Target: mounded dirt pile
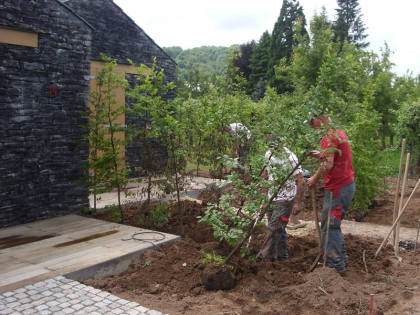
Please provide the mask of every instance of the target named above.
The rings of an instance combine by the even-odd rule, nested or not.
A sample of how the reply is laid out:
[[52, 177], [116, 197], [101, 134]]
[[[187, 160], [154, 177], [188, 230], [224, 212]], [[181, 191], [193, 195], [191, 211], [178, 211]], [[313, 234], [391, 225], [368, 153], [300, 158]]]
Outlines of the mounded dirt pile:
[[[204, 214], [205, 206], [191, 201], [183, 201], [181, 208], [174, 204], [167, 207], [171, 215], [168, 223], [159, 223], [159, 231], [180, 234], [182, 222], [185, 235], [182, 240], [165, 245], [160, 249], [147, 250], [140, 260], [121, 275], [97, 280], [90, 280], [85, 283], [148, 307], [169, 314], [350, 314], [369, 314], [369, 302], [370, 294], [374, 294], [374, 314], [400, 314], [411, 309], [411, 302], [415, 292], [419, 290], [420, 276], [420, 257], [419, 253], [411, 263], [412, 251], [402, 252], [403, 262], [398, 264], [390, 248], [384, 248], [376, 260], [374, 254], [381, 240], [363, 238], [349, 234], [345, 234], [346, 248], [349, 258], [346, 274], [342, 276], [333, 270], [319, 266], [311, 273], [306, 272], [318, 253], [318, 245], [316, 235], [288, 236], [289, 260], [285, 262], [257, 262], [235, 255], [232, 260], [235, 285], [231, 290], [208, 291], [203, 284], [207, 272], [215, 271], [203, 264], [204, 253], [214, 253], [220, 255], [226, 255], [230, 252], [228, 247], [214, 240], [211, 229], [198, 222], [196, 217]], [[153, 204], [147, 207], [133, 204], [125, 207], [125, 215], [127, 222], [138, 226], [140, 217], [144, 218], [153, 208]], [[251, 243], [251, 253], [256, 254], [261, 245], [264, 231], [261, 226]], [[209, 195], [204, 204], [213, 196]], [[226, 283], [226, 289], [232, 284]]]

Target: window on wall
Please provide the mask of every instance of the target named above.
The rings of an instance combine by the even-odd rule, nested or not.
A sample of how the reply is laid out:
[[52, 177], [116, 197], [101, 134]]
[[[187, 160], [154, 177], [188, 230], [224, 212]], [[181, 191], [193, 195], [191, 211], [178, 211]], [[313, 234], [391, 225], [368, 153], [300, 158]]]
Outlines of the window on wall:
[[38, 47], [38, 33], [15, 30], [14, 30], [3, 28], [0, 27], [0, 43], [31, 47]]

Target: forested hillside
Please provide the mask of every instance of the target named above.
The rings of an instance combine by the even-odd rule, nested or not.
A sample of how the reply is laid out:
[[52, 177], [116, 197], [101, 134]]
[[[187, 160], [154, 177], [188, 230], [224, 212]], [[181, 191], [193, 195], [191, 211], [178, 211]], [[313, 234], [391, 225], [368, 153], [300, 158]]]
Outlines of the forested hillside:
[[184, 79], [188, 79], [188, 73], [197, 70], [202, 74], [210, 77], [216, 75], [222, 75], [225, 73], [227, 65], [227, 60], [231, 50], [237, 49], [237, 46], [226, 47], [206, 46], [183, 50], [181, 47], [176, 46], [174, 47], [163, 47], [164, 51], [176, 61], [178, 65], [180, 77]]

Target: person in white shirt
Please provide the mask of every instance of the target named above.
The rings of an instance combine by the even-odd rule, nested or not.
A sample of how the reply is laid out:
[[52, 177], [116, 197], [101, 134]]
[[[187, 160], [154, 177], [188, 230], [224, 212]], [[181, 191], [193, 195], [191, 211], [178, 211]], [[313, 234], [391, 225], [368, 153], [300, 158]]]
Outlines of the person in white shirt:
[[[271, 260], [282, 261], [288, 259], [286, 226], [289, 220], [289, 217], [292, 212], [296, 215], [299, 213], [304, 194], [304, 187], [303, 170], [299, 165], [296, 169], [298, 162], [296, 155], [287, 148], [283, 146], [275, 144], [273, 138], [269, 137], [271, 149], [266, 152], [265, 156], [268, 165], [263, 176], [270, 181], [277, 181], [276, 170], [288, 175], [294, 168], [295, 169], [292, 175], [274, 198], [271, 204], [270, 211], [267, 211], [268, 221], [268, 233], [261, 249], [256, 257], [265, 260]], [[269, 200], [277, 191], [277, 187], [272, 187], [268, 192]]]

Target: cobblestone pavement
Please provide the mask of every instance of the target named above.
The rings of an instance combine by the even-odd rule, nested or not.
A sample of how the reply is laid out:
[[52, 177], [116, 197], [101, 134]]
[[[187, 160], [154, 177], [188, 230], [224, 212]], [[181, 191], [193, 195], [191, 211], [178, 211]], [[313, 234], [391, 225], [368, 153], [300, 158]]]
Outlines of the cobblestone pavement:
[[12, 291], [6, 292], [0, 295], [0, 314], [4, 315], [31, 314], [38, 314], [43, 315], [52, 314], [56, 315], [67, 314], [87, 314], [91, 315], [108, 314], [151, 315], [162, 315], [162, 313], [154, 310], [150, 310], [136, 303], [122, 299], [107, 292], [96, 289], [66, 278], [62, 276], [59, 276], [54, 278], [35, 283]]

